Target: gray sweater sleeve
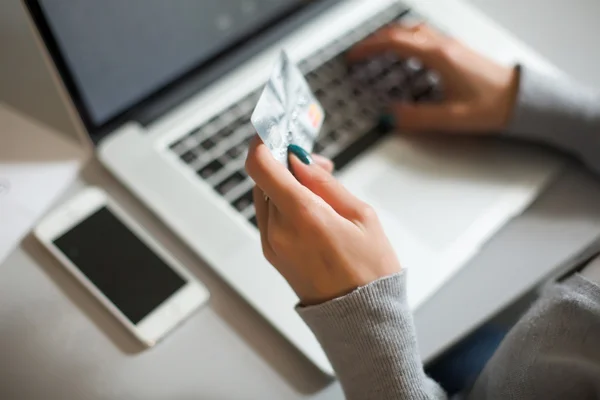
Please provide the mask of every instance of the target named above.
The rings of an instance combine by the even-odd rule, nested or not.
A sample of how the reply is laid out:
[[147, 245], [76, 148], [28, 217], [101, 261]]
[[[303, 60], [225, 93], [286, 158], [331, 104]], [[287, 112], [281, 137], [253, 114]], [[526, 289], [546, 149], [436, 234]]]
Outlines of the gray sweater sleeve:
[[529, 139], [535, 141], [545, 143], [570, 153], [579, 158], [595, 172], [600, 174], [600, 95], [568, 79], [558, 79], [547, 76], [531, 69], [521, 67], [519, 89], [515, 110], [506, 134], [513, 137]]
[[[425, 375], [418, 351], [413, 318], [406, 299], [406, 271], [398, 274], [376, 281], [349, 294], [317, 306], [298, 308], [298, 312], [315, 334], [330, 359], [340, 381], [348, 400], [446, 399], [446, 396], [439, 386]], [[578, 157], [595, 171], [600, 173], [600, 100], [586, 89], [570, 81], [558, 81], [521, 67], [518, 102], [506, 135], [546, 143], [571, 153]], [[491, 362], [470, 398], [480, 400], [518, 392], [524, 396], [502, 398], [537, 399], [520, 391], [527, 382], [527, 374], [541, 374], [540, 382], [554, 377], [543, 375], [549, 364], [515, 377], [514, 381], [505, 380], [501, 382], [494, 377], [501, 371], [520, 371], [531, 366], [526, 361], [538, 356], [517, 345], [524, 341], [515, 336], [516, 348], [509, 344], [504, 344], [504, 353], [516, 354], [510, 358], [495, 357]], [[587, 316], [594, 328], [585, 323], [580, 333], [589, 336], [591, 331], [600, 336], [600, 287], [583, 285], [578, 289], [583, 292], [573, 298], [579, 299], [594, 295], [594, 299], [579, 303], [557, 291], [552, 294], [558, 303], [589, 310], [595, 304], [594, 312]], [[563, 311], [553, 309], [546, 313], [536, 313], [530, 317], [543, 329], [545, 324], [552, 326], [558, 321], [565, 325]], [[571, 344], [573, 337], [565, 337], [566, 347]], [[532, 320], [519, 322], [521, 327]], [[592, 378], [600, 381], [600, 375]], [[600, 364], [600, 353], [596, 361]]]
[[406, 399], [445, 399], [446, 395], [440, 387], [425, 375], [418, 351], [413, 318], [406, 299], [406, 272], [403, 272], [384, 278], [358, 289], [347, 295], [316, 306], [297, 308], [298, 312], [315, 334], [328, 356], [340, 381], [348, 400], [389, 399], [399, 400]]
[[[508, 334], [466, 397], [470, 400], [505, 399], [525, 400], [546, 399], [597, 399], [600, 392], [600, 350], [596, 342], [600, 336], [600, 285], [575, 274], [564, 283], [550, 286], [539, 300]], [[434, 400], [447, 398], [440, 387], [425, 375], [419, 358], [412, 316], [405, 298], [405, 271], [374, 282], [347, 295], [317, 306], [297, 309], [311, 328], [330, 358], [348, 400]]]

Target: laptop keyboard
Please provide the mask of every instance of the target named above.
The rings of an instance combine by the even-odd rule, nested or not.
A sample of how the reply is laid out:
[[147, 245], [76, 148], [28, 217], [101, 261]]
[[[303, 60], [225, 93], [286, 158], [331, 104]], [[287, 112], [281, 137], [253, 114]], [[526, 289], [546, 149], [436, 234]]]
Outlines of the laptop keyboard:
[[[345, 37], [300, 63], [299, 68], [303, 71], [312, 90], [321, 103], [326, 113], [325, 121], [313, 151], [332, 159], [339, 170], [384, 136], [387, 130], [379, 128], [379, 117], [386, 104], [393, 98], [419, 101], [438, 97], [436, 76], [425, 69], [415, 60], [400, 60], [390, 55], [385, 55], [361, 64], [348, 67], [343, 54], [351, 45], [388, 23], [401, 19], [405, 13], [404, 8], [397, 4], [398, 10], [387, 10]], [[254, 183], [248, 176], [244, 168], [248, 145], [255, 133], [250, 117], [262, 90], [262, 86], [221, 113], [168, 146], [184, 164], [195, 171], [198, 178], [207, 183], [250, 223], [256, 226], [256, 220], [252, 194]]]

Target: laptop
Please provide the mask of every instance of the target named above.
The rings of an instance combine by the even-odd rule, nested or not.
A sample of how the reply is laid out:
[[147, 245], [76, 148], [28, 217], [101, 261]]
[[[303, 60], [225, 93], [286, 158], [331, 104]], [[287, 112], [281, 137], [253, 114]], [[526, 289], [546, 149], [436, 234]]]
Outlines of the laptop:
[[[282, 47], [299, 66], [326, 111], [326, 121], [314, 150], [335, 160], [338, 178], [360, 197], [375, 207], [404, 267], [408, 269], [408, 301], [415, 310], [460, 269], [503, 224], [526, 207], [558, 168], [551, 159], [525, 148], [486, 141], [428, 139], [396, 134], [380, 127], [381, 106], [369, 90], [359, 90], [349, 75], [343, 54], [350, 46], [386, 24], [415, 19], [406, 4], [390, 0], [367, 1], [239, 0], [168, 2], [157, 0], [138, 2], [80, 0], [69, 2], [57, 0], [23, 0], [42, 45], [62, 88], [79, 130], [104, 165], [272, 325], [322, 371], [332, 374], [332, 367], [314, 336], [294, 311], [298, 298], [279, 274], [263, 259], [251, 193], [253, 183], [244, 169], [247, 144], [255, 133], [249, 118]], [[409, 98], [420, 102], [435, 92], [425, 78], [427, 72], [417, 60], [403, 60], [396, 67]], [[371, 72], [370, 83], [375, 86], [385, 80], [389, 65], [380, 60], [377, 65], [364, 64]]]

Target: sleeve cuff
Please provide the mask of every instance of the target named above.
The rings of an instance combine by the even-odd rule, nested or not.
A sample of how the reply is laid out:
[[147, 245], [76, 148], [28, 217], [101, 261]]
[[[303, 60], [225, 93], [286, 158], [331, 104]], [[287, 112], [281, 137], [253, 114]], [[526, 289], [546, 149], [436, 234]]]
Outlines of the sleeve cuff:
[[373, 398], [373, 393], [388, 393], [390, 398], [428, 398], [432, 392], [442, 393], [438, 386], [430, 382], [424, 373], [418, 349], [413, 319], [406, 295], [406, 270], [375, 281], [348, 294], [315, 306], [297, 307], [297, 311], [316, 336], [330, 360], [348, 398], [355, 399]]
[[366, 285], [358, 288], [347, 294], [317, 305], [305, 306], [298, 304], [296, 307], [297, 312], [304, 318], [321, 317], [328, 318], [346, 314], [349, 311], [354, 311], [362, 307], [366, 304], [380, 303], [383, 293], [386, 297], [392, 294], [399, 295], [403, 300], [406, 296], [405, 292], [406, 276], [404, 269], [400, 272], [386, 277], [381, 278]]
[[598, 108], [597, 99], [594, 93], [569, 79], [547, 75], [518, 64], [519, 78], [519, 88], [513, 114], [505, 134], [511, 136], [525, 138], [548, 143], [565, 149], [565, 142], [571, 144], [566, 149], [575, 145], [574, 141], [585, 134], [591, 125], [589, 122], [598, 116]]

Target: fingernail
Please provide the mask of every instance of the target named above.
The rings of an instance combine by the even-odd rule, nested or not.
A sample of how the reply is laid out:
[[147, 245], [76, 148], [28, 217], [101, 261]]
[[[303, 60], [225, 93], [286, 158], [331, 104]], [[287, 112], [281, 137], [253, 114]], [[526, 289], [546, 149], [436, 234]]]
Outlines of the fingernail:
[[300, 161], [307, 165], [309, 165], [313, 163], [313, 162], [312, 158], [308, 152], [301, 147], [297, 145], [291, 143], [288, 147], [288, 151], [293, 154], [300, 159]]
[[382, 132], [386, 132], [396, 127], [396, 121], [394, 115], [389, 113], [385, 113], [385, 114], [380, 115], [378, 123], [378, 130]]

